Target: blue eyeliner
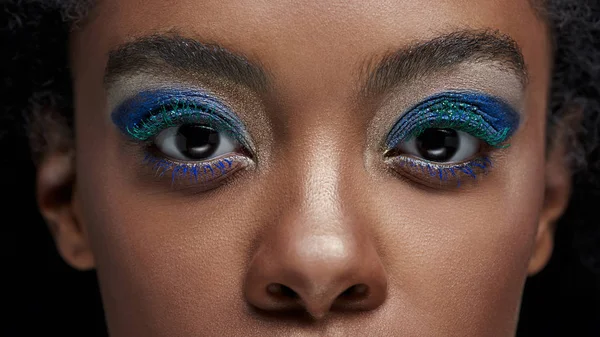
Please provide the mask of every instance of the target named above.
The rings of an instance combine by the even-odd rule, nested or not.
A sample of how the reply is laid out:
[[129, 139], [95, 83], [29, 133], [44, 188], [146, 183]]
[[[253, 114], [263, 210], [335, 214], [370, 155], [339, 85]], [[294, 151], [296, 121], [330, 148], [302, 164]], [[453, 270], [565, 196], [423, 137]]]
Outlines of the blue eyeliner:
[[151, 167], [155, 172], [158, 177], [164, 176], [167, 172], [171, 171], [171, 181], [173, 185], [176, 179], [187, 178], [192, 182], [201, 182], [205, 183], [217, 181], [225, 177], [229, 174], [240, 169], [250, 165], [250, 161], [246, 156], [236, 155], [230, 157], [218, 158], [202, 162], [178, 163], [150, 154], [147, 154], [144, 159], [143, 162]]
[[481, 157], [475, 158], [467, 162], [448, 165], [441, 165], [404, 156], [397, 156], [387, 159], [387, 162], [402, 170], [408, 170], [414, 173], [418, 173], [425, 177], [437, 179], [441, 183], [446, 183], [454, 179], [458, 188], [461, 184], [461, 177], [476, 179], [479, 174], [487, 174], [492, 167], [492, 163], [489, 157]]
[[427, 128], [450, 128], [466, 132], [478, 138], [495, 147], [502, 147], [504, 142], [515, 132], [519, 125], [520, 117], [518, 112], [502, 99], [481, 93], [475, 92], [465, 92], [451, 91], [434, 95], [413, 107], [398, 120], [388, 135], [386, 142], [387, 148], [395, 148], [399, 144], [412, 138], [417, 137]]

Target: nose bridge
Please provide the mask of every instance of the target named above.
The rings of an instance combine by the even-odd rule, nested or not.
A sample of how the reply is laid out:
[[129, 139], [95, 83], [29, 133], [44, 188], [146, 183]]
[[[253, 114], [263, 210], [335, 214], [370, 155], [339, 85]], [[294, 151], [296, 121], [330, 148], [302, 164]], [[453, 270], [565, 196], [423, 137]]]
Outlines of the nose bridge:
[[282, 196], [277, 215], [264, 231], [250, 265], [245, 286], [247, 301], [261, 309], [271, 311], [301, 309], [306, 311], [316, 318], [320, 318], [332, 310], [368, 310], [378, 307], [385, 298], [387, 283], [385, 272], [369, 234], [368, 225], [357, 215], [361, 212], [341, 203], [355, 204], [358, 200], [346, 200], [339, 192], [352, 189], [341, 188], [341, 183], [352, 183], [352, 179], [344, 174], [340, 167], [343, 163], [342, 151], [336, 151], [340, 146], [321, 134], [319, 144], [305, 144], [308, 150], [304, 152], [304, 159], [296, 161], [295, 170], [276, 187]]
[[328, 108], [320, 107], [314, 107], [305, 109], [289, 115], [295, 116], [303, 115], [307, 118], [291, 118], [287, 122], [295, 126], [290, 129], [286, 138], [280, 145], [283, 149], [280, 156], [285, 158], [277, 161], [283, 166], [278, 166], [277, 182], [272, 189], [272, 194], [279, 198], [279, 213], [275, 222], [284, 227], [297, 226], [314, 229], [314, 234], [321, 234], [326, 235], [332, 230], [340, 231], [340, 221], [344, 217], [342, 203], [347, 201], [344, 196], [340, 195], [341, 185], [348, 183], [348, 178], [342, 167], [347, 164], [348, 158], [344, 158], [344, 139], [339, 134], [340, 127], [325, 118]]
[[337, 143], [331, 139], [332, 137], [320, 136], [318, 144], [308, 144], [307, 148], [311, 148], [309, 155], [303, 163], [301, 170], [305, 174], [300, 174], [303, 178], [300, 187], [301, 191], [300, 196], [302, 200], [300, 203], [301, 207], [297, 215], [302, 217], [306, 217], [309, 221], [321, 222], [327, 219], [335, 222], [341, 215], [340, 184], [343, 178], [340, 168], [341, 162]]
[[351, 200], [358, 196], [353, 193], [346, 193], [357, 189], [345, 185], [359, 183], [349, 175], [353, 174], [344, 168], [345, 164], [349, 164], [342, 148], [344, 141], [328, 131], [326, 127], [319, 128], [306, 126], [306, 130], [311, 128], [313, 133], [298, 137], [306, 140], [297, 144], [306, 151], [289, 151], [293, 153], [302, 153], [301, 159], [292, 159], [297, 163], [296, 170], [279, 184], [284, 191], [288, 185], [293, 190], [291, 200], [282, 207], [278, 217], [274, 221], [276, 229], [271, 232], [273, 239], [279, 241], [281, 237], [288, 237], [282, 243], [289, 244], [288, 251], [294, 252], [307, 261], [316, 262], [322, 260], [332, 262], [349, 258], [354, 252], [359, 240], [365, 238], [366, 223], [361, 223], [356, 217], [360, 214], [349, 205], [360, 203], [360, 200]]
[[[279, 184], [280, 190], [286, 190], [291, 199], [284, 204], [280, 204], [279, 214], [263, 238], [263, 247], [288, 266], [279, 271], [288, 273], [294, 284], [301, 285], [304, 290], [324, 296], [321, 283], [332, 282], [324, 279], [335, 277], [330, 273], [324, 273], [322, 266], [335, 267], [350, 267], [349, 261], [355, 258], [359, 227], [353, 223], [351, 214], [345, 214], [345, 210], [342, 206], [343, 197], [340, 193], [344, 177], [340, 168], [342, 160], [337, 142], [325, 129], [312, 128], [307, 126], [304, 130], [313, 130], [310, 135], [297, 135], [297, 139], [305, 139], [294, 143], [299, 147], [305, 149], [302, 153], [302, 158], [291, 159], [296, 163], [294, 172]], [[289, 153], [300, 153], [293, 150]]]

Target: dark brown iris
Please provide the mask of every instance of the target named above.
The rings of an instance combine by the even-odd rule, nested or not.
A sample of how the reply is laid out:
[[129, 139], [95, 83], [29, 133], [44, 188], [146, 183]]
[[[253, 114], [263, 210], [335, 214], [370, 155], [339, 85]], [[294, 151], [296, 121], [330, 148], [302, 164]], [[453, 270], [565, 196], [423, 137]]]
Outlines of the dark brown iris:
[[179, 151], [188, 158], [197, 160], [209, 158], [218, 148], [220, 141], [219, 133], [213, 129], [204, 125], [191, 124], [180, 126], [177, 132], [176, 139], [176, 145]]
[[416, 145], [418, 153], [423, 158], [430, 161], [443, 162], [450, 160], [454, 156], [457, 151], [460, 141], [457, 131], [452, 129], [438, 128], [429, 128], [416, 138]]

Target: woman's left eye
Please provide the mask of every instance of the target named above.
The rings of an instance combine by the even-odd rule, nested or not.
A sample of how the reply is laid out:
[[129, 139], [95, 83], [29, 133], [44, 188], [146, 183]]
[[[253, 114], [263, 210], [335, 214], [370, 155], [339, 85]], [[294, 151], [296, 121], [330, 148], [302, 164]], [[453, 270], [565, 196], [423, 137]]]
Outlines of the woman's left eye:
[[503, 149], [509, 146], [506, 142], [518, 128], [520, 115], [513, 107], [501, 99], [478, 92], [468, 92], [450, 91], [434, 95], [407, 110], [391, 129], [386, 140], [385, 162], [395, 171], [408, 178], [413, 178], [416, 182], [435, 187], [444, 187], [454, 182], [459, 186], [463, 177], [477, 178], [479, 174], [487, 174], [492, 165], [489, 155], [494, 151]]
[[442, 163], [449, 163], [462, 162], [470, 159], [478, 153], [481, 143], [479, 139], [465, 132], [449, 128], [427, 128], [419, 135], [401, 143], [397, 147], [398, 154], [407, 154], [429, 162]]
[[185, 124], [177, 126], [170, 127], [162, 131], [155, 137], [154, 142], [156, 148], [166, 156], [179, 161], [204, 161], [234, 152], [240, 146], [237, 141], [228, 136], [224, 132], [220, 132], [208, 125], [196, 124]]

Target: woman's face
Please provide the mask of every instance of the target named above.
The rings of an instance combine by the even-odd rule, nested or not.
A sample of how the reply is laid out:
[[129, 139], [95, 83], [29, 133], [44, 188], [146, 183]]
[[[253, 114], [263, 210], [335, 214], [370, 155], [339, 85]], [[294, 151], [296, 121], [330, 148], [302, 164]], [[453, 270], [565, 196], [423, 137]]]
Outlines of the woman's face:
[[227, 1], [102, 0], [71, 37], [71, 49], [76, 111], [76, 180], [72, 202], [74, 218], [89, 242], [102, 293], [111, 336], [289, 335], [308, 336], [513, 336], [525, 279], [549, 254], [552, 245], [539, 242], [558, 212], [548, 211], [545, 130], [551, 54], [545, 25], [528, 1], [407, 0], [389, 1]]

